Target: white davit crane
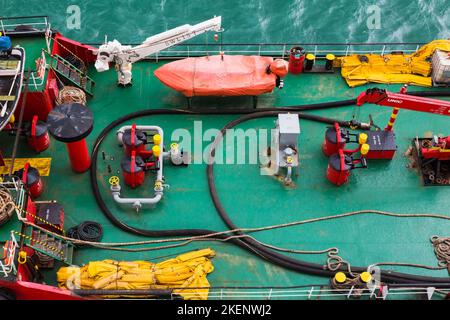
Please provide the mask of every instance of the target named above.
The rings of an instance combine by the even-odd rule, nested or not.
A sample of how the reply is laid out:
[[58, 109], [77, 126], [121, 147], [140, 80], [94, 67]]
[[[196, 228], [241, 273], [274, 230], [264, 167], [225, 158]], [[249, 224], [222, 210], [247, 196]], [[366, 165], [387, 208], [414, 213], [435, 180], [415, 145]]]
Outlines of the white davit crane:
[[109, 70], [109, 63], [114, 61], [118, 75], [118, 84], [122, 86], [131, 85], [132, 75], [132, 63], [140, 60], [152, 54], [156, 53], [197, 36], [208, 31], [212, 31], [221, 32], [221, 15], [203, 22], [193, 25], [186, 24], [159, 34], [149, 37], [141, 44], [134, 47], [127, 45], [122, 45], [119, 41], [115, 40], [107, 42], [99, 47], [96, 51], [97, 57], [95, 64], [95, 68], [100, 72]]

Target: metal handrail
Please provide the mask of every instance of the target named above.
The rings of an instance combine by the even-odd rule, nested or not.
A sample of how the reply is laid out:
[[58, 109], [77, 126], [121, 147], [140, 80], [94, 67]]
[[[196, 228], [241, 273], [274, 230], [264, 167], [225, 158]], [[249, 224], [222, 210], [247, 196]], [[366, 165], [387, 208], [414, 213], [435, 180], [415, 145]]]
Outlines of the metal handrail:
[[[39, 77], [38, 74], [38, 70], [36, 71], [32, 71], [29, 76], [30, 76], [33, 82], [33, 85], [36, 91], [39, 90], [39, 87], [43, 86], [45, 81], [45, 74], [43, 77]], [[46, 58], [46, 51], [42, 49], [41, 56], [44, 70], [47, 70], [48, 66], [48, 64]], [[36, 79], [40, 79], [40, 82], [37, 82]]]
[[[354, 289], [340, 289], [313, 287], [302, 289], [272, 289], [250, 291], [233, 289], [227, 290], [222, 289], [218, 290], [211, 289], [208, 294], [208, 299], [256, 299], [258, 298], [268, 300], [278, 298], [304, 298], [309, 299], [322, 297], [335, 298], [340, 297], [348, 299], [351, 299]], [[394, 288], [389, 288], [389, 290], [383, 290], [383, 293], [376, 294], [374, 290], [365, 289], [359, 296], [364, 297], [387, 300], [388, 296], [411, 295], [427, 295], [429, 292], [427, 287], [420, 287], [418, 284], [418, 287]], [[185, 292], [182, 296], [190, 296], [195, 297], [196, 293]], [[450, 289], [440, 289], [441, 292], [446, 294], [450, 293]], [[380, 290], [380, 287], [375, 288]]]
[[[25, 26], [29, 26], [35, 28], [39, 31], [47, 32], [51, 28], [48, 20], [48, 16], [44, 15], [37, 15], [35, 16], [27, 16], [5, 17], [0, 17], [0, 23], [1, 31], [4, 33], [15, 32], [19, 31], [9, 28], [12, 28], [25, 25]], [[13, 21], [15, 22], [5, 24], [4, 21]], [[39, 21], [29, 21], [36, 19], [43, 19]], [[39, 26], [46, 26], [42, 28]], [[19, 21], [23, 19], [25, 21]]]
[[[181, 46], [260, 46], [284, 46], [282, 45], [291, 46], [352, 46], [359, 45], [363, 46], [396, 45], [423, 45], [428, 42], [344, 42], [325, 42], [317, 43], [287, 42], [262, 43], [258, 42], [248, 43], [244, 42], [245, 43], [196, 43], [180, 44], [174, 45], [174, 47]], [[94, 42], [87, 42], [86, 45], [97, 46], [101, 45], [104, 43]], [[136, 43], [123, 43], [123, 45], [139, 45], [142, 43]]]
[[[217, 43], [199, 44], [191, 44], [180, 44], [156, 54], [148, 56], [148, 58], [159, 60], [160, 59], [192, 57], [209, 55], [210, 53], [217, 54], [221, 51], [231, 54], [270, 56], [285, 58], [289, 53], [286, 49], [296, 45], [293, 43], [230, 43], [221, 44]], [[347, 56], [353, 54], [386, 54], [390, 51], [401, 51], [407, 54], [415, 53], [423, 43], [414, 42], [404, 43], [392, 42], [394, 43], [306, 43], [301, 45], [306, 51], [314, 54], [316, 58], [321, 59], [327, 54], [331, 53], [337, 56]], [[97, 45], [91, 43], [88, 45]]]
[[29, 19], [40, 18], [44, 18], [48, 20], [48, 16], [46, 15], [32, 15], [30, 16], [23, 16], [5, 17], [0, 17], [1, 20], [7, 20], [24, 19]]
[[[16, 254], [16, 250], [19, 246], [13, 231], [11, 231], [11, 235], [7, 250], [7, 257], [9, 257], [8, 263], [3, 263], [2, 259], [1, 261], [0, 259], [0, 268], [3, 273], [4, 273], [4, 277], [8, 277], [12, 271], [15, 275], [17, 272], [17, 267], [16, 269], [14, 258]], [[3, 260], [7, 259], [6, 258], [5, 256]]]

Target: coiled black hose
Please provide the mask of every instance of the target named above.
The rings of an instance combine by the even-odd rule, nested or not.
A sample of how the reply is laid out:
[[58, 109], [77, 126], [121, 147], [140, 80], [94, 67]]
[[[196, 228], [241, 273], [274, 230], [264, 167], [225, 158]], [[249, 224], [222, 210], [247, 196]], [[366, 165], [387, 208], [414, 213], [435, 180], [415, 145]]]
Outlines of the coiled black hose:
[[69, 229], [67, 232], [67, 236], [73, 239], [81, 240], [85, 241], [94, 242], [99, 242], [103, 235], [103, 229], [100, 223], [89, 221], [84, 221], [78, 225]]
[[[97, 203], [104, 214], [114, 225], [127, 232], [148, 237], [187, 236], [193, 236], [209, 234], [216, 232], [211, 230], [197, 229], [159, 230], [149, 230], [137, 228], [126, 224], [115, 217], [107, 207], [101, 196], [97, 179], [97, 158], [100, 145], [109, 132], [115, 127], [126, 121], [141, 117], [155, 115], [208, 114], [247, 114], [226, 125], [222, 130], [223, 131], [245, 121], [262, 117], [269, 117], [284, 111], [288, 111], [297, 113], [300, 111], [325, 109], [356, 104], [354, 99], [283, 108], [269, 108], [253, 110], [233, 110], [202, 112], [174, 109], [153, 109], [140, 111], [129, 114], [115, 120], [102, 130], [95, 142], [92, 153], [92, 162], [90, 176], [92, 191]], [[302, 261], [284, 255], [262, 246], [249, 239], [233, 239], [233, 243], [277, 265], [300, 272], [320, 276], [330, 277], [335, 273], [325, 269], [322, 265]], [[382, 271], [382, 281], [389, 283], [399, 283], [403, 284], [416, 283], [432, 283], [437, 287], [448, 286], [448, 278], [440, 278], [414, 275], [388, 271]], [[211, 197], [220, 216], [230, 229], [236, 227], [227, 214], [220, 202], [214, 182], [213, 165], [209, 164], [207, 168], [207, 174]], [[344, 127], [349, 123], [303, 113], [298, 115], [302, 118], [330, 124], [340, 122]], [[445, 94], [432, 94], [428, 92], [420, 92], [417, 96], [427, 96], [431, 95], [450, 96], [450, 91]], [[365, 271], [367, 268], [354, 267], [354, 271]], [[211, 156], [214, 156], [216, 140], [211, 151]]]

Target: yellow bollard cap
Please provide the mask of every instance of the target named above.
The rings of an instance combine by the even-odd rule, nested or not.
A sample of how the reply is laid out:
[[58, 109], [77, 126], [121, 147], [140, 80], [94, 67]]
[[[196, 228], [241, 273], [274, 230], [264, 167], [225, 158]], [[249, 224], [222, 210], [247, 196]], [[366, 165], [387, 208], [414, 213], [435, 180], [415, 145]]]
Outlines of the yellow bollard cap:
[[366, 143], [368, 139], [368, 135], [364, 133], [360, 133], [359, 136], [358, 141], [359, 139], [359, 144], [364, 144]]
[[368, 272], [362, 272], [359, 277], [360, 277], [361, 281], [365, 283], [367, 283], [371, 281], [372, 277], [370, 273]]
[[335, 60], [335, 55], [331, 54], [327, 54], [326, 57], [327, 60], [332, 60], [330, 61]]
[[156, 145], [160, 145], [161, 143], [161, 135], [157, 134], [156, 133], [153, 137], [153, 143]]
[[346, 274], [342, 272], [339, 272], [335, 274], [334, 279], [337, 283], [344, 283], [347, 279]]
[[360, 151], [362, 155], [366, 155], [369, 151], [370, 150], [370, 146], [367, 144], [363, 144], [362, 146], [361, 144], [361, 149]]
[[155, 144], [152, 148], [153, 155], [156, 157], [159, 157], [161, 154], [161, 150], [160, 146], [156, 145]]
[[314, 60], [315, 58], [314, 54], [309, 53], [309, 54], [306, 55], [306, 59], [309, 60]]

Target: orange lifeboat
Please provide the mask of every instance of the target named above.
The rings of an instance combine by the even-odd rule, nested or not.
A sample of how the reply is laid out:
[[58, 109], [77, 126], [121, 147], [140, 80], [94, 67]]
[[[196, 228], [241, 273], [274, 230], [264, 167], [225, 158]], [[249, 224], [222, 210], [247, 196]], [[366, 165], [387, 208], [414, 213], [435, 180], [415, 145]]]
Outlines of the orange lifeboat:
[[284, 76], [287, 72], [288, 65], [286, 61], [269, 57], [253, 56], [231, 55], [217, 55], [205, 57], [188, 58], [172, 62], [164, 65], [154, 71], [155, 76], [165, 85], [181, 93], [187, 97], [202, 96], [255, 96], [267, 93], [272, 92], [279, 81], [279, 78]]

